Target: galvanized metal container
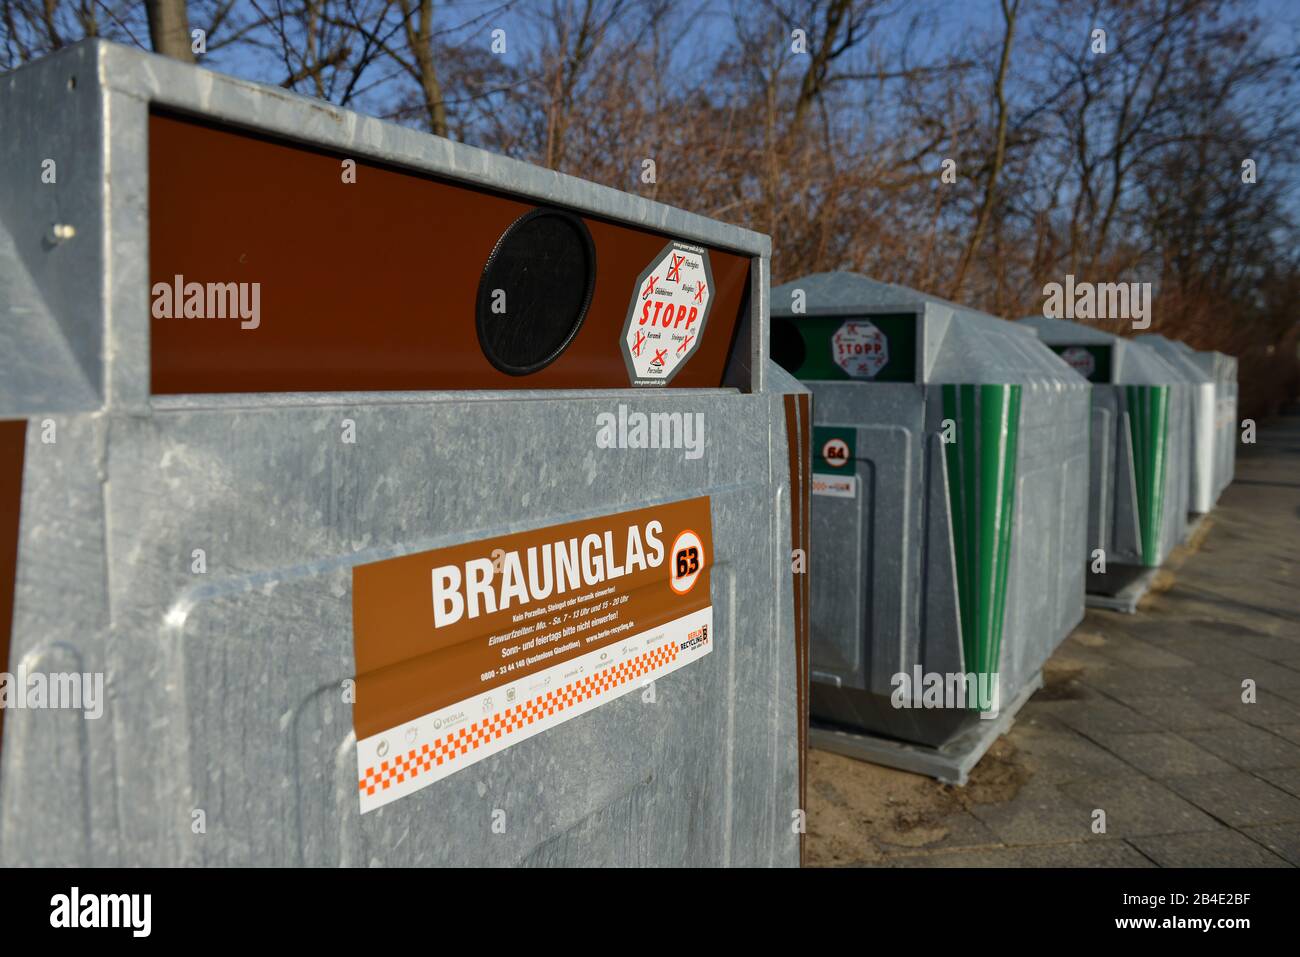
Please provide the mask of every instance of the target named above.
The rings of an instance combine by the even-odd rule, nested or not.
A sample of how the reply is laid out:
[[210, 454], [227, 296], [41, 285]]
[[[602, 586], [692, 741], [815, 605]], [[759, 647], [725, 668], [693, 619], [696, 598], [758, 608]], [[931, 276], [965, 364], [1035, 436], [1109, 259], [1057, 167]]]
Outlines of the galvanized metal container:
[[1148, 334], [1135, 337], [1135, 341], [1154, 349], [1182, 378], [1191, 397], [1189, 428], [1190, 477], [1189, 510], [1193, 513], [1203, 514], [1210, 511], [1217, 500], [1219, 490], [1215, 486], [1215, 456], [1217, 405], [1216, 388], [1213, 375], [1193, 360], [1191, 350], [1183, 344], [1156, 334]]
[[1233, 479], [1235, 468], [1235, 451], [1239, 441], [1237, 361], [1235, 357], [1216, 351], [1198, 351], [1178, 340], [1173, 344], [1214, 381], [1215, 399], [1214, 423], [1213, 492], [1215, 502]]
[[[6, 711], [0, 760], [0, 857], [5, 864], [134, 865], [797, 864], [806, 706], [805, 549], [808, 394], [768, 360], [768, 237], [330, 106], [103, 42], [86, 42], [0, 78], [0, 442], [3, 513], [19, 515], [0, 574], [11, 673], [103, 676], [102, 711], [36, 706]], [[514, 705], [484, 699], [421, 717], [409, 708], [455, 669], [459, 652], [491, 653], [486, 634], [452, 647], [434, 642], [454, 565], [423, 568], [427, 556], [465, 551], [479, 584], [519, 560], [490, 547], [516, 536], [673, 510], [699, 518], [693, 538], [623, 599], [658, 607], [691, 590], [705, 626], [635, 659], [611, 637], [591, 647], [623, 662], [617, 675], [603, 664]], [[187, 318], [167, 314], [172, 273], [262, 290], [259, 316], [189, 316], [189, 286], [176, 275]], [[633, 441], [624, 424], [646, 414], [699, 425], [690, 444]], [[580, 704], [583, 714], [501, 749], [502, 714], [508, 734]], [[571, 248], [510, 238], [539, 218]], [[642, 364], [635, 334], [648, 332], [677, 356]], [[583, 538], [583, 579], [635, 567], [589, 562]], [[679, 325], [637, 323], [652, 301]], [[527, 315], [534, 326], [494, 327], [498, 298], [507, 320]], [[382, 734], [359, 734], [363, 707]], [[584, 288], [546, 280], [575, 270]], [[41, 182], [45, 159], [57, 164], [57, 181]], [[414, 567], [414, 591], [392, 584]], [[547, 289], [575, 311], [548, 307]]]
[[1149, 347], [1075, 322], [1036, 316], [1022, 320], [1051, 348], [1092, 382], [1091, 468], [1088, 516], [1088, 564], [1094, 565], [1099, 549], [1106, 568], [1114, 565], [1153, 568], [1161, 565], [1186, 533], [1190, 483], [1190, 390], [1185, 378]]
[[912, 708], [901, 691], [927, 675], [994, 677], [999, 701], [1009, 702], [1037, 676], [1043, 664], [1083, 615], [1089, 386], [1027, 329], [951, 303], [850, 273], [823, 273], [800, 278], [773, 290], [773, 357], [809, 386], [814, 396], [814, 492], [812, 510], [812, 710], [815, 718], [922, 745], [941, 746], [992, 709], [967, 699], [967, 707]]

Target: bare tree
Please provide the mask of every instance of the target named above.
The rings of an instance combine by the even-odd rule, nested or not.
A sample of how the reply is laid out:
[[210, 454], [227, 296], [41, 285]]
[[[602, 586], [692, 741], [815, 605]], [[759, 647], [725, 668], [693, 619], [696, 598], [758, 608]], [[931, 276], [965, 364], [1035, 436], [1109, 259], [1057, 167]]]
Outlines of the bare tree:
[[987, 162], [987, 170], [983, 187], [983, 196], [969, 240], [948, 292], [949, 298], [958, 299], [971, 262], [982, 242], [995, 201], [998, 184], [1005, 158], [1009, 110], [1006, 89], [1020, 0], [1002, 0], [1001, 4], [1004, 26], [1000, 57], [993, 83], [993, 97], [995, 109], [996, 125], [993, 141], [993, 151]]
[[150, 34], [154, 51], [169, 57], [187, 62], [194, 62], [186, 0], [146, 0], [145, 6], [147, 11]]
[[[551, 168], [561, 168], [565, 163], [567, 134], [576, 114], [576, 97], [594, 61], [597, 50], [606, 39], [609, 27], [629, 5], [626, 0], [551, 0], [548, 15], [534, 17], [534, 28], [544, 35], [549, 33], [544, 42], [536, 84], [543, 92], [543, 108], [546, 118], [545, 145], [539, 162]], [[625, 54], [631, 46], [625, 37], [615, 41]], [[620, 51], [608, 49], [603, 52], [607, 61], [610, 54], [619, 55]]]

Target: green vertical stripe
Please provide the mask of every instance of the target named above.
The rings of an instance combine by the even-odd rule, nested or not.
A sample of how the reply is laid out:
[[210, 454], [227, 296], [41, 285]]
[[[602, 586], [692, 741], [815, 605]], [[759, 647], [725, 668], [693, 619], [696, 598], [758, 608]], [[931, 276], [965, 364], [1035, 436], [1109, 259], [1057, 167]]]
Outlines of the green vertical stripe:
[[1169, 386], [1127, 386], [1126, 393], [1133, 453], [1134, 476], [1138, 502], [1138, 521], [1143, 564], [1153, 567], [1158, 564], [1163, 517], [1163, 503], [1167, 470]]
[[944, 385], [942, 391], [944, 416], [956, 423], [956, 442], [947, 444], [945, 455], [948, 472], [963, 649], [968, 670], [987, 677], [998, 670], [1004, 623], [1011, 534], [1014, 518], [1015, 476], [1020, 416], [1021, 386], [1008, 385]]
[[1012, 530], [1015, 519], [1015, 484], [1020, 416], [1021, 386], [1013, 386], [1005, 389], [1005, 410], [1001, 422], [1003, 468], [1002, 473], [1003, 482], [998, 494], [1002, 504], [1000, 519], [1000, 541], [997, 560], [996, 608], [993, 620], [996, 624], [990, 647], [989, 671], [996, 671], [999, 666], [1004, 621]]

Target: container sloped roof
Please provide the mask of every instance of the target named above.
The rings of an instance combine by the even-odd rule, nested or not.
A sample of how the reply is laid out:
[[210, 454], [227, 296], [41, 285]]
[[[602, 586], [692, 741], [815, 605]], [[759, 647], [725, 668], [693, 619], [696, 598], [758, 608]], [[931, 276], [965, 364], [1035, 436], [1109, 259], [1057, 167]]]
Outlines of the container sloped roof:
[[[903, 311], [919, 311], [924, 328], [921, 339], [925, 353], [923, 381], [934, 383], [986, 383], [1080, 385], [1085, 381], [1025, 329], [991, 315], [919, 291], [848, 272], [813, 273], [771, 289], [771, 317], [796, 320], [829, 315], [857, 316]], [[791, 309], [795, 289], [805, 292], [805, 312], [796, 315]]]
[[1023, 326], [1035, 330], [1043, 341], [1050, 345], [1107, 345], [1112, 346], [1112, 378], [1114, 384], [1158, 385], [1185, 384], [1187, 380], [1185, 375], [1171, 366], [1154, 348], [1074, 321], [1031, 315], [1018, 321]]
[[777, 394], [805, 394], [810, 393], [810, 389], [782, 367], [775, 361], [769, 360], [767, 370], [769, 390]]
[[1096, 328], [1073, 321], [1034, 315], [1020, 320], [1023, 325], [1033, 328], [1044, 341], [1050, 344], [1071, 345], [1108, 345], [1125, 341], [1120, 337]]
[[937, 383], [1001, 382], [1026, 384], [1035, 383], [1083, 384], [1087, 381], [1051, 351], [1035, 335], [1026, 335], [1022, 328], [1004, 320], [969, 310], [961, 310], [947, 326], [929, 371], [928, 380]]
[[875, 280], [861, 274], [842, 271], [811, 274], [773, 288], [771, 296], [771, 311], [773, 315], [792, 316], [791, 301], [794, 290], [801, 289], [806, 293], [809, 312], [824, 314], [838, 310], [854, 310], [865, 309], [875, 311], [893, 307], [916, 306], [925, 303], [941, 304], [957, 311], [974, 311], [906, 287]]
[[1191, 348], [1184, 344], [1157, 334], [1145, 334], [1135, 337], [1135, 341], [1155, 349], [1168, 363], [1182, 374], [1190, 384], [1205, 384], [1214, 382], [1214, 376], [1193, 359]]
[[1235, 356], [1217, 351], [1195, 351], [1194, 356], [1200, 366], [1210, 372], [1218, 381], [1227, 382], [1236, 382], [1237, 376], [1238, 361]]
[[1204, 373], [1219, 382], [1233, 382], [1236, 378], [1237, 361], [1235, 357], [1215, 350], [1197, 350], [1180, 340], [1167, 340], [1181, 351]]

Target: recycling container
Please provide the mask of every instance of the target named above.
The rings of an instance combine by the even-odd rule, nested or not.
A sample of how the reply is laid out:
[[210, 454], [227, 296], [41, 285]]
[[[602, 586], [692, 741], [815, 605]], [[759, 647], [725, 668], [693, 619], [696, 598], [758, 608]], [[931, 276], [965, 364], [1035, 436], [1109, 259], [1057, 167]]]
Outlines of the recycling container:
[[[1084, 571], [1077, 560], [1085, 545], [1089, 385], [1025, 328], [921, 293], [848, 272], [813, 274], [772, 289], [773, 357], [812, 389], [814, 410], [812, 528], [812, 715], [821, 722], [936, 749], [1031, 689], [1043, 664], [1083, 615]], [[921, 691], [944, 683], [944, 694], [932, 700]]]
[[1239, 440], [1237, 398], [1237, 358], [1217, 351], [1199, 351], [1178, 340], [1172, 340], [1173, 344], [1214, 381], [1215, 388], [1213, 480], [1212, 488], [1215, 502], [1232, 481], [1235, 469], [1235, 451]]
[[0, 78], [0, 495], [0, 581], [10, 682], [0, 755], [0, 860], [9, 865], [797, 865], [806, 704], [808, 392], [767, 360], [769, 238], [643, 199], [317, 102], [104, 42], [86, 41]]
[[1044, 342], [1093, 384], [1087, 554], [1079, 556], [1090, 568], [1090, 590], [1108, 590], [1125, 577], [1113, 567], [1150, 568], [1161, 566], [1186, 533], [1190, 483], [1190, 390], [1185, 376], [1170, 366], [1157, 351], [1146, 345], [1067, 320], [1033, 316], [1021, 321], [1037, 332]]
[[1201, 514], [1211, 511], [1219, 492], [1215, 487], [1215, 456], [1217, 400], [1214, 376], [1193, 359], [1193, 352], [1182, 343], [1154, 334], [1135, 336], [1135, 341], [1153, 349], [1181, 376], [1187, 387], [1186, 391], [1190, 396], [1189, 425], [1189, 512]]

